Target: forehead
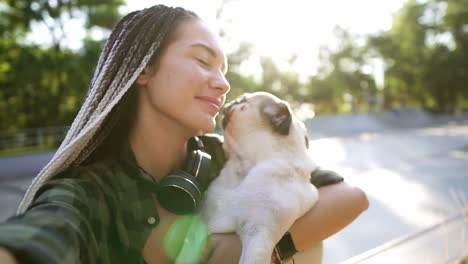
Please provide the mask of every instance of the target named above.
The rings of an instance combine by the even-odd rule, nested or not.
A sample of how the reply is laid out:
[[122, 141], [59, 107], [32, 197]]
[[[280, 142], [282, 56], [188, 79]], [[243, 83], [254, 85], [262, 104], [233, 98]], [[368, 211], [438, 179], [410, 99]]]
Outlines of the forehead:
[[222, 59], [224, 62], [224, 66], [226, 66], [227, 59], [219, 37], [215, 32], [214, 29], [210, 28], [206, 23], [201, 20], [197, 19], [193, 19], [182, 22], [178, 27], [176, 32], [177, 36], [174, 44], [180, 45], [185, 48], [198, 48], [205, 49], [216, 57]]

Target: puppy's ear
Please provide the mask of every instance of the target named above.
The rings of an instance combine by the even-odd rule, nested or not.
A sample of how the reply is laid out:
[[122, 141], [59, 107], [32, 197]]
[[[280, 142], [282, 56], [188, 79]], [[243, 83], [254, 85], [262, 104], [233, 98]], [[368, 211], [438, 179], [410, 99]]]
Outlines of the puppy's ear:
[[283, 102], [269, 102], [268, 104], [264, 104], [261, 110], [262, 115], [268, 120], [273, 127], [274, 131], [282, 135], [288, 135], [292, 121], [292, 114], [290, 109], [288, 105]]

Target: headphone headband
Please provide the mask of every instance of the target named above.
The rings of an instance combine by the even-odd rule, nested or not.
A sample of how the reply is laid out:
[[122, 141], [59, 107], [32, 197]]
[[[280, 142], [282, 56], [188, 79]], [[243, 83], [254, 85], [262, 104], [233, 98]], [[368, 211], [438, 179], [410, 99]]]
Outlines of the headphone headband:
[[204, 150], [204, 145], [202, 141], [198, 137], [194, 136], [195, 137], [190, 138], [188, 142], [188, 149], [189, 151], [198, 150]]

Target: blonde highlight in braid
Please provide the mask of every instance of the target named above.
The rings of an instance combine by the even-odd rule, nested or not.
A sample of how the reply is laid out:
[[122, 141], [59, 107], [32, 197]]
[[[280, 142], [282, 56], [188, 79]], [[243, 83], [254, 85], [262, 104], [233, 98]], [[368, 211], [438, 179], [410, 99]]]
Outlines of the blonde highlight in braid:
[[[80, 165], [88, 160], [97, 157], [106, 146], [105, 142], [115, 137], [114, 133], [125, 133], [130, 125], [132, 114], [135, 109], [136, 99], [134, 84], [136, 80], [145, 67], [158, 63], [158, 59], [173, 37], [174, 33], [181, 22], [191, 19], [199, 19], [195, 13], [179, 7], [174, 8], [161, 5], [157, 5], [149, 8], [129, 13], [116, 24], [101, 53], [83, 105], [72, 124], [64, 140], [49, 163], [44, 167], [29, 187], [18, 209], [17, 214], [23, 213], [32, 202], [37, 191], [45, 182], [61, 172], [71, 167]], [[114, 129], [118, 123], [118, 129]]]

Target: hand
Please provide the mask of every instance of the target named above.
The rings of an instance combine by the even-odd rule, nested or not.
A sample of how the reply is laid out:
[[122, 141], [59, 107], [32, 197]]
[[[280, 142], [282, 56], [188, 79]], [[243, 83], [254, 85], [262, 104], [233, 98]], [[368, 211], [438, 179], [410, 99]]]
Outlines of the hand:
[[2, 247], [0, 247], [0, 263], [5, 264], [18, 264], [18, 263], [12, 254], [6, 249]]
[[209, 236], [208, 243], [208, 250], [209, 250], [206, 263], [211, 264], [223, 263], [224, 264], [235, 264], [239, 263], [239, 261], [242, 249], [242, 245], [240, 239], [238, 235], [234, 233], [226, 233], [222, 234], [213, 234]]

